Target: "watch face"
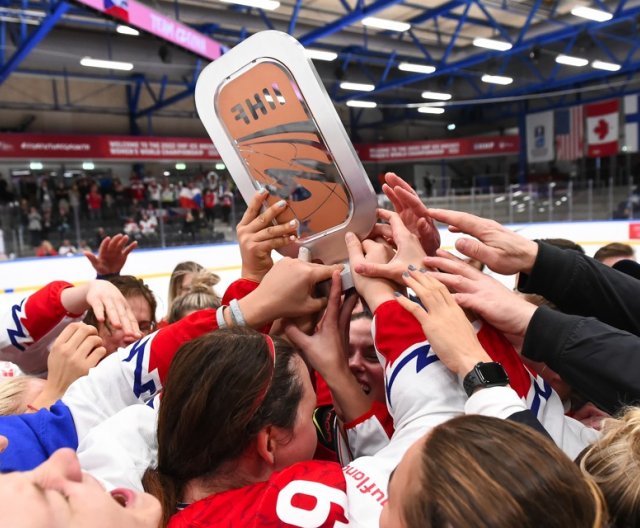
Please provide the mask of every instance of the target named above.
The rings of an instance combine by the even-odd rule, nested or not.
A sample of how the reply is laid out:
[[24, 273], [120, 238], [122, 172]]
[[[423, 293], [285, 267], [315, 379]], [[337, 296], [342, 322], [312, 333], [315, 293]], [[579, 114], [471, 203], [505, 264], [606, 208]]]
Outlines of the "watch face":
[[503, 383], [507, 384], [509, 381], [504, 369], [499, 363], [483, 363], [478, 365], [476, 369], [481, 381], [483, 384], [494, 383]]

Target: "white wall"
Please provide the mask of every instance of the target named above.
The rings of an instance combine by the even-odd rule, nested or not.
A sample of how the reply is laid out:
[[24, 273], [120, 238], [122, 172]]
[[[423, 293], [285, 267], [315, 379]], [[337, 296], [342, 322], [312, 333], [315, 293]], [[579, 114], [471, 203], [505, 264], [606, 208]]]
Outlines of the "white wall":
[[[221, 277], [222, 281], [217, 288], [220, 294], [240, 273], [240, 257], [237, 244], [225, 244], [196, 246], [158, 250], [137, 250], [131, 254], [123, 272], [141, 277], [151, 288], [158, 298], [158, 317], [163, 316], [166, 311], [166, 298], [170, 274], [176, 264], [186, 260], [193, 260], [209, 268]], [[7, 310], [26, 295], [53, 280], [67, 280], [71, 282], [82, 282], [94, 277], [93, 269], [84, 256], [22, 259], [0, 262], [0, 310]], [[629, 221], [611, 221], [604, 222], [548, 223], [514, 225], [510, 227], [528, 238], [567, 238], [581, 244], [589, 255], [593, 255], [598, 248], [607, 243], [615, 241], [629, 243], [638, 251], [640, 240], [629, 240]], [[457, 235], [442, 229], [442, 248], [452, 250]], [[504, 278], [503, 282], [511, 287], [514, 279]]]

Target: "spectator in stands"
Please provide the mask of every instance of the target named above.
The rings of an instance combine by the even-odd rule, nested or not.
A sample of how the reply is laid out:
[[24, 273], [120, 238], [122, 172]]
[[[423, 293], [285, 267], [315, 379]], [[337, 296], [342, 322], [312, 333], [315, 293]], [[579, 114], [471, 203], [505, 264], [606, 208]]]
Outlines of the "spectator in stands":
[[176, 207], [176, 198], [175, 189], [174, 185], [169, 182], [168, 178], [165, 177], [162, 187], [161, 196], [162, 203], [164, 208]]
[[115, 207], [117, 216], [122, 219], [128, 214], [128, 194], [126, 189], [123, 184], [119, 178], [115, 178], [113, 184], [114, 205]]
[[617, 262], [621, 260], [631, 260], [636, 261], [634, 250], [630, 245], [617, 242], [613, 242], [599, 248], [594, 255], [595, 259], [610, 267], [614, 267]]
[[27, 219], [28, 223], [28, 228], [30, 235], [31, 244], [34, 248], [39, 245], [42, 239], [42, 217], [40, 213], [37, 208], [32, 206], [29, 210]]
[[204, 212], [207, 224], [212, 225], [215, 223], [215, 218], [216, 196], [215, 191], [210, 187], [208, 187], [205, 192], [203, 198]]
[[83, 253], [86, 252], [91, 252], [92, 250], [90, 246], [88, 245], [87, 241], [83, 239], [84, 240], [80, 240], [79, 249], [79, 251]]
[[77, 253], [77, 249], [72, 245], [70, 240], [68, 239], [64, 239], [58, 251], [58, 254], [62, 256], [72, 256]]
[[186, 213], [183, 220], [182, 233], [190, 235], [191, 241], [195, 241], [196, 233], [197, 221], [192, 212], [192, 209], [187, 209]]
[[234, 197], [232, 191], [227, 191], [222, 194], [221, 201], [221, 206], [222, 222], [229, 224], [230, 220], [230, 215], [232, 210], [233, 202]]
[[140, 227], [133, 217], [128, 217], [125, 221], [123, 229], [123, 232], [131, 238], [135, 239], [139, 239], [141, 235]]
[[155, 215], [151, 215], [146, 211], [142, 211], [141, 215], [141, 219], [139, 223], [140, 232], [143, 237], [150, 238], [155, 238], [157, 235], [156, 229], [158, 224], [157, 219]]
[[102, 243], [102, 242], [107, 236], [105, 229], [102, 227], [98, 227], [96, 231], [95, 240], [95, 246], [99, 248]]
[[89, 215], [89, 220], [100, 220], [102, 217], [102, 208], [103, 198], [99, 191], [98, 184], [92, 184], [89, 192], [86, 197], [87, 204]]
[[148, 191], [149, 199], [149, 203], [154, 209], [160, 207], [161, 197], [161, 188], [157, 182], [153, 179], [149, 182]]
[[37, 257], [56, 256], [59, 254], [54, 248], [51, 243], [47, 240], [43, 240], [36, 250], [35, 254]]

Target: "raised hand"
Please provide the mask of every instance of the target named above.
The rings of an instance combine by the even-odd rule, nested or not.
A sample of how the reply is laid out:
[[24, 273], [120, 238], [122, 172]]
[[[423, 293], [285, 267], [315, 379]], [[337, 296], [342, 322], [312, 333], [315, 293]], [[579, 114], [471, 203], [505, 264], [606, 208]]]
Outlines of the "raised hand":
[[477, 260], [485, 264], [493, 271], [501, 274], [508, 275], [523, 272], [527, 273], [531, 271], [537, 256], [538, 246], [535, 242], [525, 238], [506, 228], [497, 222], [470, 214], [456, 211], [439, 209], [429, 209], [432, 218], [449, 225], [449, 230], [453, 232], [461, 232], [472, 236], [478, 239], [461, 238], [456, 241], [455, 246], [458, 251], [466, 256]]
[[112, 237], [105, 237], [102, 241], [99, 248], [97, 256], [89, 251], [84, 251], [83, 253], [91, 263], [98, 275], [118, 274], [121, 270], [126, 262], [128, 256], [138, 245], [137, 240], [128, 244], [129, 236], [122, 234], [118, 234]]
[[385, 179], [386, 183], [383, 187], [383, 191], [389, 199], [405, 225], [408, 229], [418, 236], [424, 250], [427, 255], [433, 255], [440, 246], [440, 235], [429, 213], [429, 211], [417, 194], [409, 184], [393, 173], [385, 173]]
[[65, 327], [53, 344], [47, 361], [48, 371], [46, 384], [41, 394], [30, 405], [38, 409], [50, 406], [61, 397], [75, 380], [87, 374], [90, 368], [95, 367], [107, 354], [106, 350], [96, 328], [79, 322], [74, 322]]
[[434, 351], [445, 365], [454, 373], [463, 376], [470, 372], [478, 362], [490, 362], [491, 358], [482, 347], [471, 324], [462, 310], [444, 285], [426, 272], [410, 271], [403, 277], [405, 284], [413, 290], [420, 299], [424, 308], [403, 296], [397, 297], [400, 304], [416, 318], [421, 326]]
[[287, 205], [286, 201], [280, 200], [261, 213], [261, 208], [269, 196], [267, 189], [263, 189], [254, 196], [241, 220], [237, 226], [237, 234], [242, 260], [242, 277], [259, 282], [273, 266], [271, 255], [272, 250], [286, 246], [297, 239], [298, 222], [294, 219], [283, 224], [273, 225], [272, 221], [286, 209]]
[[389, 232], [383, 238], [387, 240], [392, 240], [397, 250], [390, 260], [376, 262], [373, 258], [357, 263], [354, 268], [356, 272], [369, 277], [383, 277], [401, 284], [402, 274], [410, 264], [419, 269], [425, 256], [425, 252], [417, 236], [405, 226], [399, 214], [386, 210], [378, 209], [378, 216], [389, 223]]
[[502, 332], [513, 342], [515, 336], [522, 338], [534, 313], [538, 307], [528, 302], [521, 296], [513, 292], [491, 277], [443, 250], [438, 250], [436, 257], [426, 257], [424, 261], [425, 265], [442, 271], [427, 273], [442, 283], [454, 292], [454, 298], [460, 306], [474, 311], [483, 319]]

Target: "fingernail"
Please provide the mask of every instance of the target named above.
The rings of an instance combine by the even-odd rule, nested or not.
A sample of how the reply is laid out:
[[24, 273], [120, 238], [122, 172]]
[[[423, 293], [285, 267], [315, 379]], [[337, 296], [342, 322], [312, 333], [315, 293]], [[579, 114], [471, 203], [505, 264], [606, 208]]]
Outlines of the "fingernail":
[[265, 187], [264, 187], [260, 189], [259, 192], [260, 195], [263, 195], [268, 193], [268, 189]]
[[401, 293], [397, 291], [394, 291], [393, 294], [396, 297], [401, 297]]
[[279, 201], [278, 201], [276, 205], [281, 208], [286, 206], [286, 202], [285, 200], [281, 200]]
[[297, 220], [294, 219], [290, 221], [289, 224], [291, 227], [295, 227], [297, 224]]
[[292, 241], [294, 241], [298, 238], [294, 235], [290, 235], [289, 239]]
[[410, 276], [409, 273], [405, 271], [405, 272], [402, 273], [402, 276], [406, 278], [408, 278]]
[[423, 268], [423, 267], [419, 269], [419, 272], [422, 273], [426, 273], [427, 269], [426, 271], [426, 268]]
[[416, 269], [416, 267], [414, 265], [410, 264], [408, 266], [408, 270], [411, 271], [415, 271]]
[[351, 241], [355, 235], [351, 232], [347, 232], [345, 235], [345, 240], [347, 241]]

